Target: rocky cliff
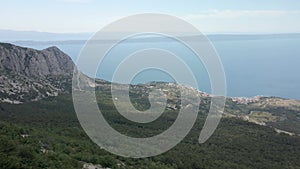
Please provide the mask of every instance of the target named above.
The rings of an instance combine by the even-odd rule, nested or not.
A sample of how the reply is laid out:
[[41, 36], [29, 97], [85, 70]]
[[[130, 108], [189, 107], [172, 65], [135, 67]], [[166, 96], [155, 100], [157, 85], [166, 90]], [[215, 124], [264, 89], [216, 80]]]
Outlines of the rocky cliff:
[[21, 47], [6, 43], [0, 43], [0, 70], [10, 73], [22, 75], [30, 77], [38, 77], [36, 78], [44, 77], [50, 75], [71, 75], [73, 72], [74, 64], [70, 57], [61, 51], [56, 47], [50, 47], [46, 49], [42, 50], [36, 50], [34, 49]]
[[71, 82], [73, 71], [75, 66], [71, 58], [56, 47], [52, 47], [42, 50], [38, 50], [16, 46], [8, 43], [0, 43], [0, 102], [19, 103], [36, 100], [50, 96], [55, 96], [63, 92], [69, 92], [71, 88]]

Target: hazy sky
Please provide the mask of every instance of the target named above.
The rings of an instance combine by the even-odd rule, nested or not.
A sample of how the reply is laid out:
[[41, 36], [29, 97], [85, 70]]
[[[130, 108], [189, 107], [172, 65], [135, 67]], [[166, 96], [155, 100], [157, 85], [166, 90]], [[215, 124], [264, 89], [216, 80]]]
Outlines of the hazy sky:
[[107, 0], [105, 1], [95, 0], [10, 0], [8, 1], [0, 1], [0, 7], [1, 11], [0, 20], [0, 29], [25, 30], [30, 30], [52, 32], [94, 32], [100, 29], [104, 25], [122, 17], [134, 14], [143, 13], [161, 13], [170, 14], [184, 19], [195, 25], [201, 31], [207, 33], [290, 33], [295, 32], [300, 33], [300, 0], [204, 0], [185, 1], [179, 0]]

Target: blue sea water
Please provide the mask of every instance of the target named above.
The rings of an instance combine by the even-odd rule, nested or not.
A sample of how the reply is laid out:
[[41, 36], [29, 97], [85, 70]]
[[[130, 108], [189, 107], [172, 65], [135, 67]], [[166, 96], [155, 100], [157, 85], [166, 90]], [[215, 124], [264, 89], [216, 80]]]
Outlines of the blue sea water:
[[[227, 86], [227, 95], [230, 96], [249, 97], [258, 95], [275, 96], [287, 98], [300, 99], [300, 38], [273, 38], [261, 39], [247, 39], [213, 40], [212, 43], [217, 51], [222, 62], [226, 76]], [[163, 42], [158, 43], [150, 42], [145, 43], [129, 43], [125, 45], [120, 45], [114, 50], [110, 52], [108, 59], [104, 60], [103, 65], [101, 65], [97, 74], [99, 78], [111, 80], [111, 75], [118, 64], [127, 54], [141, 47], [158, 47], [170, 50], [185, 60], [192, 70], [197, 76], [197, 80], [199, 80], [199, 84], [198, 88], [203, 91], [210, 92], [210, 85], [208, 76], [202, 63], [192, 57], [193, 53], [177, 43]], [[140, 73], [133, 81], [133, 83], [144, 83], [150, 81], [172, 81], [173, 79], [166, 74], [159, 71], [150, 70]], [[57, 43], [59, 44], [43, 45], [22, 45], [38, 49], [42, 49], [53, 45], [57, 46], [66, 53], [75, 61], [79, 54], [84, 43], [69, 44]]]

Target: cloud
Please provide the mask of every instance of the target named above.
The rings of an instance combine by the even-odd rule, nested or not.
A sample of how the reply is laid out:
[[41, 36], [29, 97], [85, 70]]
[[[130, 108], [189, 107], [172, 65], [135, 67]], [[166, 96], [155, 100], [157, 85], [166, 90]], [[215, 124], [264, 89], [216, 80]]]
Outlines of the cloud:
[[278, 10], [210, 10], [206, 11], [203, 11], [197, 14], [193, 14], [187, 15], [183, 18], [190, 19], [231, 19], [243, 17], [275, 17], [287, 15], [296, 14], [300, 14], [300, 11], [296, 11]]
[[201, 31], [206, 32], [257, 32], [270, 33], [277, 32], [281, 33], [292, 32], [300, 32], [300, 20], [299, 22], [300, 14], [300, 10], [208, 10], [206, 11], [201, 11], [195, 14], [191, 14], [183, 16], [182, 18], [198, 27]]

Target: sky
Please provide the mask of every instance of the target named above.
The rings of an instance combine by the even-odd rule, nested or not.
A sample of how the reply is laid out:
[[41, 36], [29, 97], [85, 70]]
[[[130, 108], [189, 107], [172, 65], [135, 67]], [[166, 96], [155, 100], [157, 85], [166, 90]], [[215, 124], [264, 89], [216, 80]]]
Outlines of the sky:
[[300, 33], [300, 0], [184, 0], [125, 0], [110, 0], [106, 1], [98, 0], [13, 0], [6, 1], [0, 0], [0, 9], [1, 13], [0, 18], [0, 29], [35, 31], [63, 33], [96, 32], [109, 23], [126, 16], [142, 13], [160, 13], [172, 15], [186, 20], [198, 28], [201, 32], [208, 33]]

